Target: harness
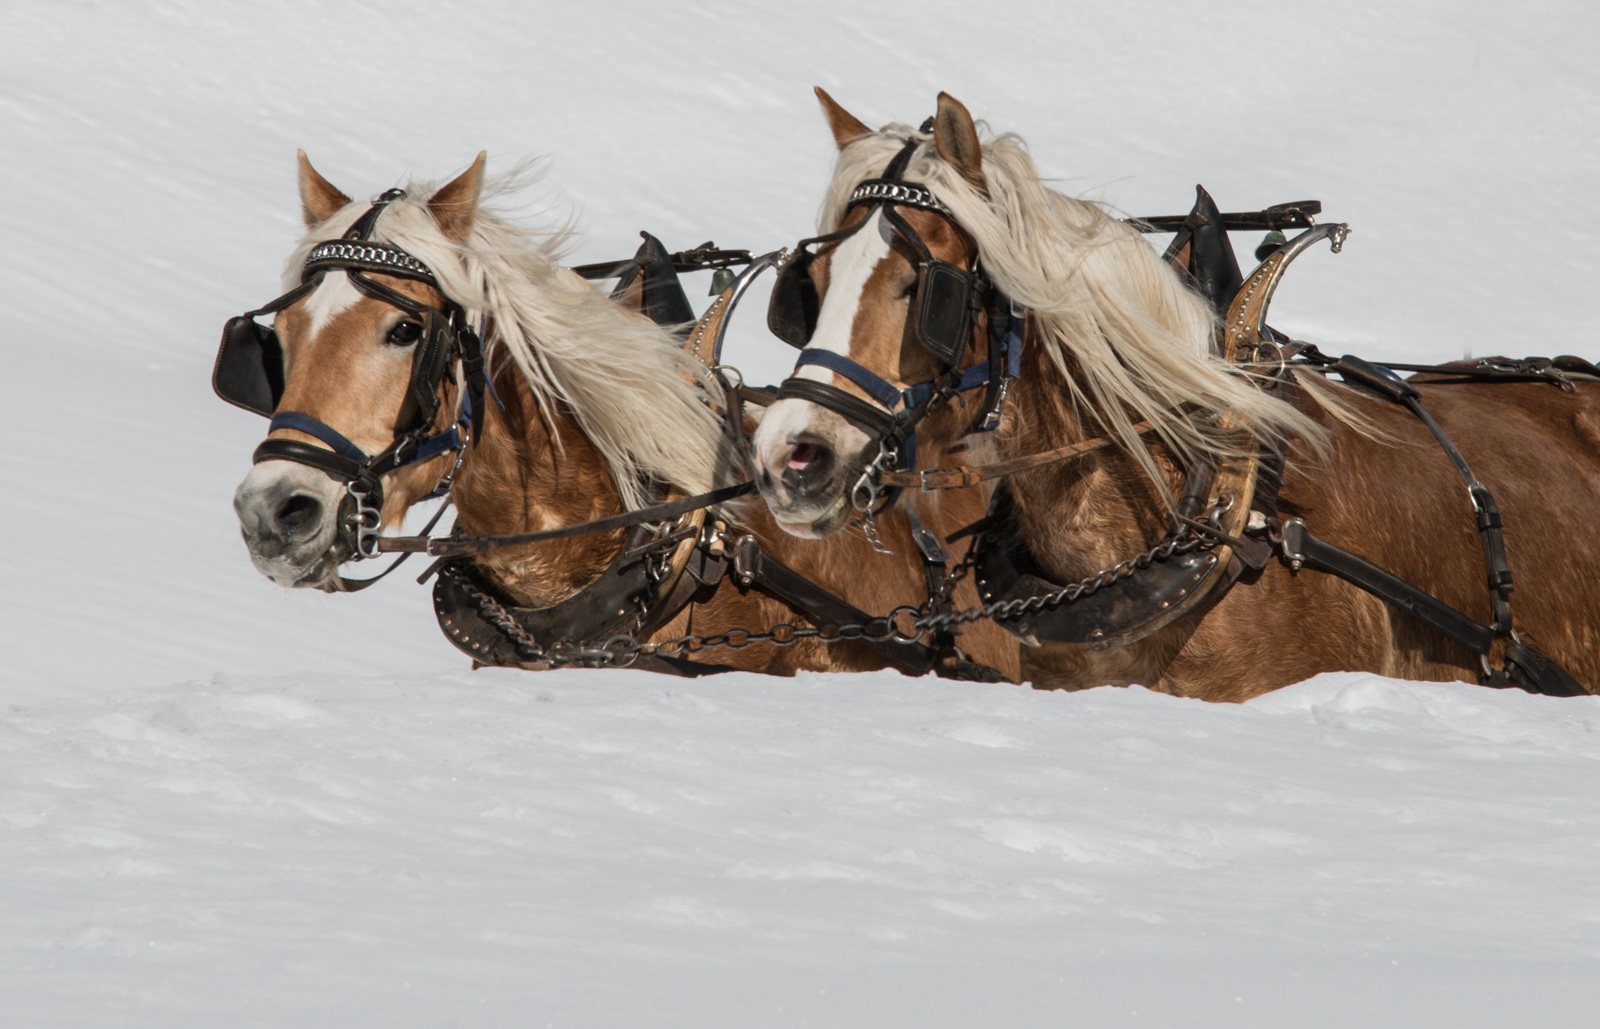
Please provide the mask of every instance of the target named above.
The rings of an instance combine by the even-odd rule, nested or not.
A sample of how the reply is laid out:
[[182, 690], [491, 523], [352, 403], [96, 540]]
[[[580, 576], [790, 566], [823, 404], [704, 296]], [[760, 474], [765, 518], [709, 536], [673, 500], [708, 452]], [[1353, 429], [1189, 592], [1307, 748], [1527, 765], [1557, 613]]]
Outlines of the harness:
[[[1429, 430], [1466, 485], [1482, 543], [1491, 616], [1487, 626], [1359, 555], [1313, 535], [1302, 518], [1279, 518], [1277, 507], [1285, 454], [1266, 447], [1255, 458], [1213, 471], [1210, 487], [1197, 490], [1192, 469], [1175, 517], [1176, 529], [1151, 550], [1076, 584], [1060, 587], [1045, 578], [1023, 540], [1006, 489], [998, 489], [990, 514], [978, 527], [973, 566], [986, 613], [1025, 640], [1086, 644], [1097, 650], [1129, 643], [1221, 600], [1241, 577], [1252, 582], [1275, 553], [1295, 573], [1310, 568], [1337, 576], [1393, 606], [1479, 656], [1483, 685], [1557, 696], [1583, 696], [1588, 692], [1558, 663], [1525, 641], [1515, 630], [1511, 614], [1512, 574], [1506, 556], [1500, 514], [1491, 492], [1474, 474], [1443, 428], [1423, 409], [1420, 392], [1389, 369], [1352, 355], [1333, 360], [1311, 345], [1288, 341], [1265, 325], [1266, 308], [1287, 264], [1319, 240], [1330, 239], [1337, 252], [1347, 231], [1343, 225], [1322, 225], [1280, 245], [1251, 276], [1236, 287], [1224, 319], [1223, 356], [1250, 369], [1262, 389], [1286, 394], [1293, 389], [1291, 366], [1338, 374], [1349, 384], [1408, 408]], [[1578, 357], [1516, 361], [1491, 359], [1474, 366], [1403, 366], [1406, 370], [1438, 373], [1462, 381], [1547, 381], [1572, 391], [1572, 377], [1600, 379], [1600, 369]], [[967, 473], [974, 482], [1025, 464], [1062, 459], [1049, 453]], [[1187, 506], [1206, 494], [1217, 499], [1210, 511], [1198, 519]], [[1100, 439], [1067, 447], [1083, 454], [1112, 442]], [[1488, 658], [1495, 643], [1503, 643], [1503, 666], [1493, 669]], [[1221, 221], [1203, 189], [1196, 207]], [[971, 484], [948, 477], [930, 488], [951, 488]]]
[[[392, 189], [382, 194], [340, 238], [313, 246], [303, 266], [300, 285], [263, 306], [226, 322], [213, 371], [213, 389], [222, 400], [270, 419], [269, 430], [290, 429], [310, 435], [325, 444], [327, 449], [297, 440], [266, 439], [256, 448], [252, 461], [285, 460], [312, 467], [347, 485], [343, 532], [352, 560], [377, 556], [383, 494], [382, 475], [451, 452], [462, 452], [481, 432], [486, 381], [481, 342], [461, 306], [448, 299], [443, 310], [415, 300], [370, 278], [367, 273], [381, 273], [420, 282], [444, 292], [429, 267], [403, 249], [370, 239], [378, 219], [389, 203], [406, 198], [403, 190]], [[397, 308], [421, 321], [407, 390], [392, 443], [376, 455], [367, 454], [332, 426], [306, 413], [278, 410], [284, 390], [283, 350], [275, 329], [255, 321], [258, 316], [282, 311], [319, 288], [329, 270], [343, 270], [358, 292]], [[454, 363], [461, 362], [466, 386], [457, 420], [441, 431], [432, 432], [442, 403], [441, 388]], [[453, 469], [436, 488], [434, 496], [447, 496], [453, 479]], [[379, 578], [341, 581], [346, 589], [360, 589]]]

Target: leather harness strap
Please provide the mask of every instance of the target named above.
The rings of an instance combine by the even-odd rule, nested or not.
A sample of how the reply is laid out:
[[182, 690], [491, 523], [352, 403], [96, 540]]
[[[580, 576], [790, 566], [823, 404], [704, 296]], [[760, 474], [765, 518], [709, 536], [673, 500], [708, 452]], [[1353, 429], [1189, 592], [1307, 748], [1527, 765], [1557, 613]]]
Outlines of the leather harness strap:
[[[886, 486], [907, 488], [919, 488], [925, 491], [956, 489], [974, 487], [983, 482], [1063, 462], [1120, 443], [1121, 438], [1101, 436], [1050, 450], [1006, 461], [982, 465], [926, 468], [919, 471], [903, 472], [881, 472], [879, 478]], [[1129, 427], [1132, 433], [1141, 435], [1154, 429], [1155, 425], [1148, 421], [1140, 421]]]
[[[757, 540], [749, 535], [738, 538], [734, 548], [734, 567], [741, 583], [758, 586], [820, 625], [827, 624], [865, 623], [872, 620], [871, 616], [817, 585], [762, 550]], [[922, 676], [933, 669], [933, 651], [925, 645], [873, 640], [863, 637], [855, 641], [868, 647], [900, 671], [911, 676]]]

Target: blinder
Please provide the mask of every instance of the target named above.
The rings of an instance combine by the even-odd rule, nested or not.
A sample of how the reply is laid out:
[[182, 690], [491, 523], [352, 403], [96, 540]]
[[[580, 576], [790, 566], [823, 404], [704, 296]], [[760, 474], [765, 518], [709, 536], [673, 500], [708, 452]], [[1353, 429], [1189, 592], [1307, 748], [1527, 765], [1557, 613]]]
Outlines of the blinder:
[[971, 338], [974, 309], [983, 302], [984, 286], [977, 276], [954, 264], [935, 258], [922, 263], [918, 270], [918, 281], [912, 317], [908, 318], [906, 332], [945, 368], [958, 363]]
[[798, 245], [793, 255], [776, 276], [770, 298], [767, 318], [769, 330], [779, 339], [797, 349], [805, 349], [815, 331], [820, 309], [820, 298], [810, 275], [810, 267], [816, 256], [806, 247], [813, 241], [805, 241]]
[[213, 387], [218, 396], [225, 401], [250, 412], [269, 418], [281, 400], [285, 385], [285, 372], [282, 349], [275, 328], [258, 323], [252, 315], [230, 318], [224, 328], [213, 370]]

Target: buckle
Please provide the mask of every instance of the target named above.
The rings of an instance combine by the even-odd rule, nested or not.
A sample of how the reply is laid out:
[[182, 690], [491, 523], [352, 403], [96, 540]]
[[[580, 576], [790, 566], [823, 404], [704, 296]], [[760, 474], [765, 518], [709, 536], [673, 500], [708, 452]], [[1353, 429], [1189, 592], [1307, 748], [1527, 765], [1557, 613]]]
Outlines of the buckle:
[[999, 425], [1003, 418], [1003, 408], [1008, 392], [1011, 380], [1010, 376], [1003, 376], [993, 405], [985, 417], [984, 421], [980, 427], [980, 431], [994, 431]]

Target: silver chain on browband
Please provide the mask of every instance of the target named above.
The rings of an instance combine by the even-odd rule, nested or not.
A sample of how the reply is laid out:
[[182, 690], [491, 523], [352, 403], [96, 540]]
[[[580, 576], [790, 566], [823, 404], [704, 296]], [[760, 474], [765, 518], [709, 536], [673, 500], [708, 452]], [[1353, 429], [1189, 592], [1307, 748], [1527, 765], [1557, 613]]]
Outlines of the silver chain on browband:
[[908, 205], [931, 210], [950, 217], [950, 212], [927, 188], [915, 184], [872, 180], [858, 185], [852, 193], [847, 206], [865, 202], [885, 201], [900, 205]]
[[308, 254], [304, 268], [308, 271], [323, 263], [335, 263], [339, 265], [357, 264], [375, 269], [400, 271], [433, 284], [436, 278], [425, 264], [400, 248], [380, 243], [330, 240], [316, 245]]

